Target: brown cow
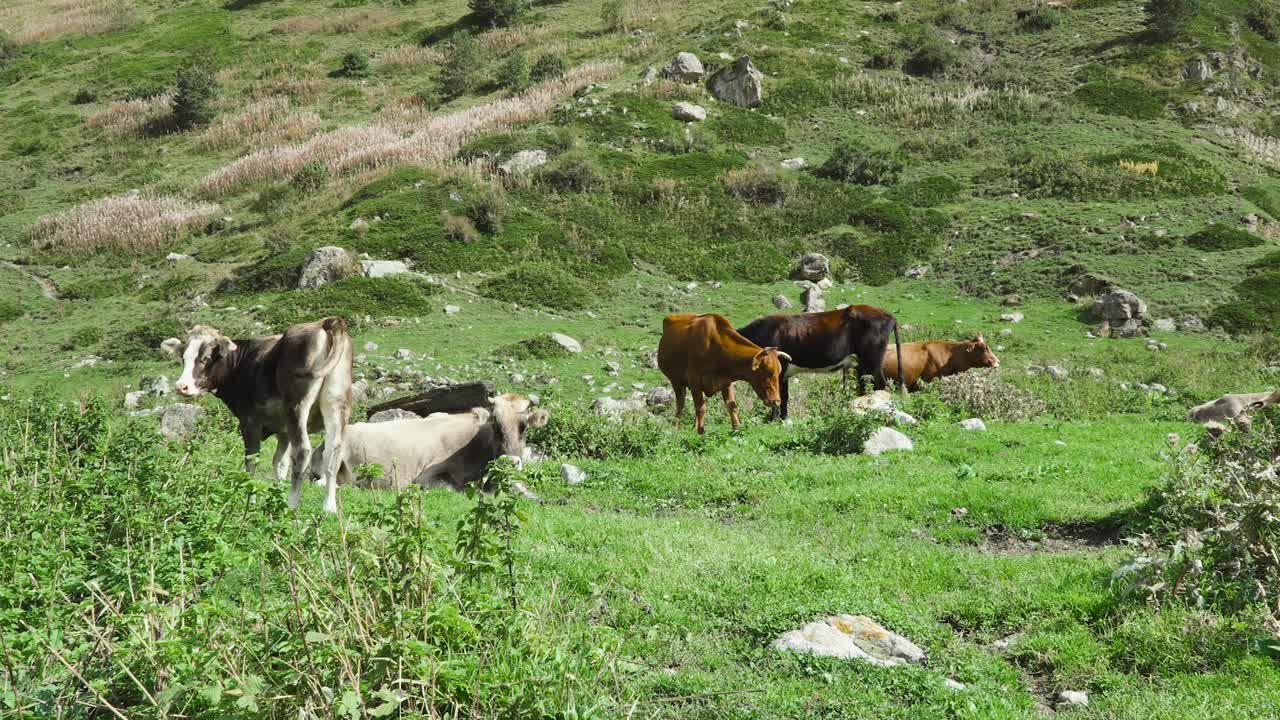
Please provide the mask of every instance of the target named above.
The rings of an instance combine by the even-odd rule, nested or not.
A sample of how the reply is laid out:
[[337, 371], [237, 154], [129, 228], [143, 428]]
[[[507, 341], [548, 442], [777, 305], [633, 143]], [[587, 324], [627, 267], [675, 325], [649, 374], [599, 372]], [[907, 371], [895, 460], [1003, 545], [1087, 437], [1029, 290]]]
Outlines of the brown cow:
[[737, 429], [741, 424], [732, 382], [740, 380], [748, 381], [761, 399], [771, 408], [776, 409], [780, 403], [779, 385], [783, 361], [791, 358], [774, 347], [761, 348], [738, 333], [724, 316], [713, 314], [672, 314], [664, 319], [663, 334], [658, 347], [658, 366], [672, 384], [676, 401], [676, 424], [678, 429], [683, 412], [686, 388], [692, 392], [695, 411], [695, 429], [700, 434], [705, 433], [706, 396], [720, 392], [730, 413], [733, 428]]
[[[980, 333], [973, 340], [960, 342], [934, 341], [913, 342], [900, 345], [903, 368], [903, 381], [910, 390], [918, 389], [919, 383], [932, 381], [938, 378], [959, 374], [974, 368], [998, 368], [1000, 364]], [[897, 375], [898, 363], [893, 352], [887, 350], [884, 356], [883, 367], [885, 375]]]

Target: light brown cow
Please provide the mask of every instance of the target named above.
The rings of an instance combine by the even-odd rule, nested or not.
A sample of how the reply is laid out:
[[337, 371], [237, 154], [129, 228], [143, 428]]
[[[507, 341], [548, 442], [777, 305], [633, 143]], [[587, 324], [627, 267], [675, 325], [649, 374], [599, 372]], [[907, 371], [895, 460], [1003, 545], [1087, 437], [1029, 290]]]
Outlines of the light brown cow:
[[1246, 433], [1251, 429], [1252, 422], [1249, 413], [1273, 405], [1280, 404], [1280, 390], [1270, 392], [1238, 394], [1229, 394], [1190, 409], [1186, 416], [1188, 421], [1198, 423], [1206, 427], [1215, 436], [1222, 434], [1232, 423]]
[[781, 403], [779, 386], [783, 360], [790, 361], [791, 357], [774, 347], [761, 348], [737, 332], [725, 317], [715, 314], [672, 314], [664, 319], [663, 334], [658, 347], [658, 366], [673, 386], [676, 403], [676, 422], [678, 431], [684, 407], [686, 388], [692, 393], [695, 411], [695, 429], [700, 434], [705, 433], [706, 395], [721, 393], [730, 414], [732, 426], [737, 429], [741, 424], [733, 386], [734, 381], [742, 380], [750, 383], [757, 394], [770, 408], [777, 409]]
[[[910, 390], [918, 389], [919, 383], [932, 381], [938, 378], [959, 374], [974, 368], [998, 368], [1000, 363], [980, 333], [973, 340], [960, 342], [934, 341], [913, 342], [902, 344], [901, 351], [903, 370], [903, 381]], [[884, 358], [884, 373], [891, 376], [897, 374], [898, 363], [892, 352], [886, 351]]]

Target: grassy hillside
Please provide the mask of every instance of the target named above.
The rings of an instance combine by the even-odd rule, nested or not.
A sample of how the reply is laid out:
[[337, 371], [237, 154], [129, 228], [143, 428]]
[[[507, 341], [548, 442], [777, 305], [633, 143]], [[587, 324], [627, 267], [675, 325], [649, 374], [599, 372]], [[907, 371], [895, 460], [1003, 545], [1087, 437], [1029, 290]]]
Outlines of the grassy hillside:
[[[1167, 38], [1148, 28], [1137, 0], [1080, 0], [1051, 6], [1003, 1], [697, 3], [570, 0], [529, 2], [507, 26], [493, 27], [461, 0], [7, 1], [0, 15], [0, 361], [0, 558], [0, 704], [5, 714], [152, 717], [592, 717], [1035, 717], [1052, 711], [1058, 690], [1088, 690], [1091, 706], [1057, 711], [1092, 718], [1258, 718], [1280, 712], [1274, 608], [1221, 595], [1127, 596], [1111, 574], [1135, 554], [1120, 538], [1144, 535], [1172, 544], [1173, 493], [1192, 471], [1168, 457], [1168, 433], [1199, 440], [1185, 409], [1223, 394], [1275, 388], [1280, 357], [1280, 96], [1275, 2], [1206, 2]], [[319, 517], [318, 494], [287, 514], [280, 486], [238, 472], [239, 438], [215, 399], [195, 440], [156, 442], [153, 421], [117, 410], [143, 377], [178, 372], [155, 348], [196, 321], [246, 336], [330, 313], [350, 319], [373, 400], [442, 379], [483, 379], [539, 397], [554, 419], [536, 440], [553, 458], [517, 476], [543, 497], [511, 539], [513, 579], [504, 572], [502, 510], [447, 491], [382, 495], [343, 487], [341, 518]], [[721, 312], [740, 323], [771, 311], [801, 253], [827, 253], [835, 281], [826, 304], [871, 303], [896, 313], [909, 340], [988, 337], [1003, 367], [911, 398], [913, 452], [873, 457], [832, 453], [821, 441], [861, 429], [831, 377], [805, 377], [795, 385], [796, 426], [769, 425], [748, 391], [740, 434], [713, 403], [707, 438], [675, 433], [666, 416], [614, 425], [585, 414], [591, 400], [666, 384], [647, 359], [669, 311]], [[867, 613], [928, 649], [928, 666], [890, 669], [779, 654], [766, 646], [777, 634], [832, 613]], [[1083, 277], [1127, 287], [1186, 332], [1154, 330], [1149, 341], [1093, 338], [1085, 307], [1063, 297]], [[763, 103], [751, 110], [716, 100], [703, 84], [641, 79], [682, 51], [696, 52], [711, 73], [745, 53], [764, 75]], [[299, 291], [299, 271], [310, 250], [327, 245], [412, 265], [420, 276], [358, 277]], [[498, 168], [520, 151], [543, 150], [548, 164], [516, 177]], [[579, 355], [542, 352], [553, 330], [583, 341]], [[707, 120], [685, 124], [670, 111], [681, 100], [705, 107]], [[589, 480], [566, 487], [558, 463], [581, 464]], [[1070, 373], [1064, 382], [1028, 369], [1051, 364]], [[1001, 322], [1013, 293], [1026, 320]], [[985, 435], [959, 429], [971, 415], [987, 420]]]

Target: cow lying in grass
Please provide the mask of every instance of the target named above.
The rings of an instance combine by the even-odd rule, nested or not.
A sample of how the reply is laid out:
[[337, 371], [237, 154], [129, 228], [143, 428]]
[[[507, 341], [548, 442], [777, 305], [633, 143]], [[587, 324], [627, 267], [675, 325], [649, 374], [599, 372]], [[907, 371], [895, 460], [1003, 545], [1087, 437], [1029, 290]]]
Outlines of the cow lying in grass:
[[[436, 413], [423, 418], [404, 419], [378, 423], [356, 423], [345, 428], [345, 447], [337, 472], [338, 482], [376, 489], [402, 489], [414, 484], [424, 487], [444, 487], [461, 490], [482, 478], [489, 463], [501, 456], [523, 457], [528, 428], [545, 425], [549, 414], [544, 410], [532, 410], [530, 399], [508, 393], [494, 397], [492, 411], [478, 407], [464, 413]], [[360, 478], [354, 469], [362, 465], [380, 465], [383, 474], [376, 478]], [[322, 467], [314, 462], [312, 475], [319, 475]]]
[[[913, 342], [901, 344], [902, 380], [907, 388], [914, 390], [922, 383], [957, 374], [976, 368], [998, 368], [1000, 363], [980, 333], [973, 340], [960, 342], [934, 341]], [[883, 373], [890, 377], [898, 376], [898, 362], [892, 349], [886, 349], [883, 362]]]
[[1201, 424], [1214, 436], [1222, 435], [1232, 424], [1245, 432], [1251, 431], [1252, 421], [1248, 413], [1273, 405], [1280, 404], [1280, 390], [1271, 392], [1238, 394], [1229, 394], [1190, 409], [1187, 414], [1187, 420]]

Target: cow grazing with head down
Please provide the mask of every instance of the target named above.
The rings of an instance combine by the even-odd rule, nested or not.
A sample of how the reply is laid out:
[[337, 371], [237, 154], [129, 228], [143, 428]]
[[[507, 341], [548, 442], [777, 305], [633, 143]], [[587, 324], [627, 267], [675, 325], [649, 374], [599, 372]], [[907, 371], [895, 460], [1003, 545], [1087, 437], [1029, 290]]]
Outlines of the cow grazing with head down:
[[734, 381], [747, 380], [761, 399], [770, 407], [776, 409], [780, 402], [779, 387], [783, 361], [791, 359], [776, 347], [761, 347], [739, 334], [724, 316], [713, 314], [672, 314], [664, 319], [657, 360], [659, 368], [672, 384], [675, 396], [677, 430], [683, 413], [686, 389], [692, 392], [695, 411], [695, 429], [700, 434], [705, 432], [706, 396], [720, 392], [730, 413], [732, 426], [737, 429], [741, 424], [733, 386]]
[[191, 331], [185, 344], [177, 339], [167, 340], [162, 346], [169, 354], [183, 358], [183, 372], [174, 389], [189, 399], [207, 391], [219, 398], [237, 418], [246, 453], [245, 470], [252, 473], [262, 441], [275, 434], [278, 441], [273, 463], [279, 480], [290, 474], [292, 482], [288, 503], [292, 508], [299, 506], [303, 479], [310, 466], [310, 432], [323, 428], [326, 437], [322, 478], [327, 487], [324, 510], [336, 513], [336, 476], [345, 425], [350, 419], [353, 353], [352, 344], [344, 319], [332, 317], [318, 321], [290, 326], [282, 335], [232, 340], [209, 326], [197, 325]]
[[[859, 393], [864, 391], [863, 376], [871, 376], [876, 390], [887, 387], [883, 361], [891, 333], [901, 359], [897, 320], [892, 314], [880, 308], [867, 305], [854, 305], [831, 311], [789, 315], [783, 314], [767, 315], [737, 330], [741, 335], [757, 345], [777, 347], [788, 356], [781, 385], [780, 417], [785, 420], [788, 415], [789, 391], [787, 379], [801, 372], [843, 372], [856, 365]], [[900, 388], [904, 385], [900, 371], [897, 378]]]
[[1186, 420], [1204, 425], [1215, 437], [1226, 431], [1231, 424], [1246, 432], [1251, 431], [1252, 423], [1249, 413], [1273, 405], [1280, 405], [1280, 389], [1272, 392], [1236, 394], [1229, 394], [1189, 409]]
[[[413, 483], [423, 487], [445, 487], [461, 490], [482, 478], [489, 463], [501, 456], [523, 457], [528, 428], [545, 425], [549, 417], [546, 410], [533, 410], [529, 399], [509, 393], [493, 398], [493, 411], [479, 407], [463, 413], [437, 413], [421, 418], [408, 418], [377, 423], [358, 423], [346, 427], [345, 445], [338, 469], [338, 481], [343, 484], [351, 483], [376, 489], [403, 489]], [[365, 464], [382, 466], [382, 476], [370, 479], [356, 477], [355, 468]], [[319, 475], [323, 468], [313, 462], [312, 474]]]
[[[980, 333], [973, 340], [960, 342], [928, 341], [901, 344], [900, 351], [902, 362], [902, 381], [908, 389], [915, 390], [922, 383], [957, 374], [976, 368], [998, 368], [1000, 363]], [[883, 361], [883, 370], [886, 375], [893, 376], [899, 375], [897, 353], [886, 350]]]

